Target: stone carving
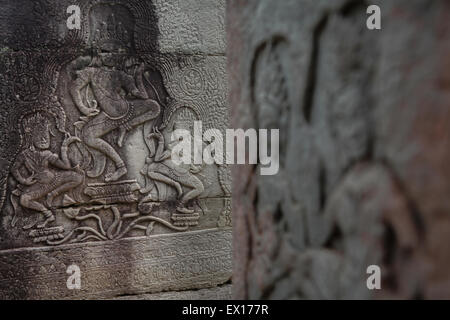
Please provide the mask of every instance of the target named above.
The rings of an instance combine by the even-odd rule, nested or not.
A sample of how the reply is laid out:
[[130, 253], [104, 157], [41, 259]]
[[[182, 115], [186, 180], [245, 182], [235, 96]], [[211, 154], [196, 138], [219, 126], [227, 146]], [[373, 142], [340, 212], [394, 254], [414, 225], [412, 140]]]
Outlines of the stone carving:
[[[142, 5], [139, 1], [128, 4], [117, 1], [110, 4], [95, 1], [82, 7], [89, 13], [81, 31], [76, 32], [67, 40], [59, 40], [61, 53], [48, 56], [61, 65], [44, 62], [42, 71], [49, 72], [56, 68], [50, 87], [36, 80], [38, 72], [25, 74], [13, 85], [11, 93], [23, 103], [43, 104], [42, 96], [48, 95], [55, 106], [51, 112], [44, 106], [15, 120], [19, 125], [22, 144], [10, 166], [9, 180], [4, 180], [4, 210], [10, 213], [9, 224], [17, 233], [25, 232], [34, 243], [60, 245], [68, 242], [105, 241], [134, 235], [185, 231], [193, 227], [202, 228], [200, 221], [206, 208], [203, 200], [208, 194], [207, 186], [216, 185], [217, 192], [208, 196], [229, 196], [229, 176], [226, 166], [178, 166], [171, 159], [171, 148], [176, 141], [170, 141], [171, 132], [179, 126], [192, 126], [193, 119], [205, 121], [206, 125], [224, 127], [223, 120], [211, 122], [206, 116], [210, 114], [207, 97], [212, 91], [209, 87], [215, 80], [197, 66], [198, 59], [174, 64], [174, 56], [160, 54], [155, 48], [154, 38], [146, 45], [141, 37], [157, 36], [150, 25], [146, 34], [137, 32], [139, 27], [142, 32], [142, 24], [137, 20], [136, 11]], [[230, 226], [230, 204], [225, 200], [217, 212], [222, 214], [221, 222], [214, 225]], [[139, 143], [142, 151], [140, 159], [127, 148], [129, 143]], [[80, 50], [73, 50], [74, 44], [81, 45]], [[27, 238], [19, 237], [19, 242], [24, 243]], [[141, 163], [140, 169], [134, 164]], [[71, 50], [63, 50], [70, 45]]]
[[[241, 217], [239, 225], [247, 225], [247, 235], [238, 236], [238, 275], [247, 284], [237, 288], [238, 296], [257, 299], [367, 298], [370, 294], [365, 285], [366, 267], [371, 264], [379, 264], [383, 254], [375, 249], [384, 235], [376, 232], [383, 229], [380, 217], [384, 208], [376, 208], [374, 212], [362, 210], [356, 190], [366, 190], [368, 194], [377, 194], [389, 181], [384, 182], [382, 187], [370, 181], [372, 173], [362, 179], [355, 172], [368, 154], [366, 106], [361, 97], [364, 90], [361, 83], [369, 82], [370, 64], [362, 63], [364, 49], [370, 42], [370, 36], [362, 30], [365, 25], [354, 22], [363, 11], [360, 3], [343, 2], [329, 6], [328, 12], [306, 19], [296, 17], [284, 22], [274, 21], [270, 24], [284, 24], [290, 30], [301, 25], [306, 41], [300, 41], [288, 32], [279, 32], [276, 26], [267, 34], [243, 33], [247, 39], [244, 51], [252, 53], [243, 59], [235, 58], [237, 70], [245, 70], [246, 75], [235, 74], [245, 80], [244, 88], [236, 99], [235, 107], [242, 112], [241, 105], [248, 101], [252, 111], [246, 119], [236, 119], [235, 126], [254, 126], [258, 128], [280, 128], [280, 171], [273, 177], [253, 177], [255, 171], [246, 168], [238, 169], [239, 176], [245, 177], [237, 188], [235, 201], [237, 205], [236, 214]], [[253, 2], [268, 17], [277, 9], [280, 14], [291, 12], [305, 3], [281, 5]], [[355, 34], [354, 41], [348, 41], [337, 51], [332, 51], [349, 29]], [[362, 67], [353, 70], [344, 56]], [[334, 197], [338, 191], [345, 206]], [[241, 30], [257, 30], [250, 26]], [[353, 197], [354, 205], [347, 202]], [[359, 185], [354, 190], [351, 183]]]
[[41, 90], [41, 86], [39, 82], [33, 75], [25, 74], [20, 74], [14, 84], [13, 88], [15, 97], [20, 100], [27, 101], [32, 101], [39, 96]]
[[[224, 39], [223, 16], [224, 2], [210, 6], [214, 16], [213, 35], [204, 36], [202, 21], [191, 19], [189, 30], [193, 30], [204, 49], [192, 52], [188, 43], [177, 42], [175, 50], [165, 46], [177, 23], [174, 13], [163, 10], [172, 6], [184, 16], [198, 17], [194, 7], [187, 12], [180, 1], [111, 0], [35, 0], [28, 8], [13, 0], [0, 0], [0, 103], [0, 298], [5, 299], [69, 298], [108, 298], [118, 295], [211, 287], [227, 282], [231, 275], [231, 238], [230, 173], [227, 166], [208, 165], [194, 166], [176, 166], [171, 157], [171, 134], [176, 127], [192, 130], [193, 120], [203, 121], [204, 130], [211, 128], [225, 129], [228, 125], [227, 110], [226, 61], [223, 50]], [[77, 263], [83, 274], [83, 290], [68, 291], [66, 268]], [[81, 29], [69, 30], [66, 26], [68, 5], [78, 5], [81, 10]], [[220, 45], [207, 43], [212, 39]]]
[[[437, 31], [449, 28], [449, 7], [447, 1], [419, 1], [410, 6], [397, 2], [379, 1], [386, 23], [382, 30], [397, 30], [378, 35], [366, 28], [366, 2], [345, 0], [328, 2], [251, 0], [246, 2], [230, 1], [227, 14], [228, 34], [228, 56], [231, 88], [230, 101], [234, 116], [233, 127], [280, 128], [280, 172], [274, 177], [258, 176], [254, 166], [236, 166], [233, 170], [234, 266], [233, 285], [235, 298], [266, 299], [415, 299], [430, 298], [447, 299], [450, 295], [448, 264], [448, 250], [444, 244], [449, 236], [448, 207], [450, 149], [436, 146], [436, 141], [444, 141], [449, 133], [448, 94], [448, 71], [441, 72], [447, 65], [449, 35]], [[381, 267], [381, 290], [369, 290], [367, 269], [371, 264]], [[429, 55], [430, 46], [436, 54]], [[404, 43], [414, 43], [414, 49]], [[395, 16], [401, 10], [402, 17]]]
[[[172, 187], [176, 189], [180, 204], [177, 208], [178, 213], [193, 214], [195, 210], [185, 207], [188, 202], [198, 197], [203, 192], [204, 187], [200, 179], [194, 175], [201, 171], [196, 165], [190, 165], [188, 169], [176, 164], [171, 160], [172, 150], [169, 148], [165, 150], [165, 140], [163, 136], [156, 127], [153, 133], [147, 136], [150, 153], [146, 160], [146, 165], [143, 169], [143, 173], [146, 177], [147, 184], [145, 189], [140, 191], [148, 194], [142, 201], [158, 201], [159, 199], [152, 196], [151, 192], [154, 186], [151, 182], [159, 182]], [[184, 192], [182, 187], [190, 188], [190, 191]], [[162, 189], [158, 189], [158, 195], [162, 193]]]
[[[51, 137], [51, 131], [49, 119], [42, 112], [38, 112], [23, 119], [23, 126], [24, 138], [27, 143], [23, 147], [12, 167], [11, 172], [18, 183], [17, 189], [12, 192], [12, 197], [11, 201], [15, 209], [18, 210], [18, 205], [24, 208], [39, 212], [45, 217], [45, 221], [37, 225], [37, 228], [44, 228], [47, 224], [55, 221], [54, 213], [51, 210], [54, 198], [65, 192], [70, 190], [81, 184], [83, 180], [83, 175], [75, 169], [71, 168], [67, 153], [69, 145], [79, 139], [75, 137], [69, 137], [64, 140], [61, 147], [61, 157], [49, 150]], [[57, 173], [52, 167], [63, 169]], [[21, 170], [22, 168], [27, 172], [26, 175], [22, 175]], [[23, 227], [29, 230], [33, 225]]]
[[[204, 230], [166, 235], [162, 237], [151, 237], [135, 239], [124, 239], [112, 242], [98, 242], [88, 245], [80, 243], [49, 248], [20, 249], [0, 251], [0, 299], [97, 299], [141, 293], [166, 291], [168, 287], [178, 291], [194, 288], [208, 288], [227, 281], [230, 277], [232, 261], [230, 257], [232, 239], [230, 230]], [[83, 290], [66, 290], [67, 266], [75, 264], [82, 268], [83, 276]], [[19, 284], [16, 279], [22, 279]]]
[[[103, 137], [112, 131], [119, 130], [120, 132], [116, 142], [118, 147], [122, 147], [126, 132], [131, 130], [135, 127], [158, 117], [161, 111], [161, 105], [156, 101], [149, 98], [144, 86], [144, 64], [133, 60], [129, 55], [131, 40], [130, 35], [132, 30], [128, 31], [121, 24], [116, 22], [115, 16], [113, 12], [106, 20], [98, 22], [99, 28], [91, 31], [94, 35], [92, 41], [92, 45], [95, 55], [91, 57], [81, 57], [69, 64], [68, 71], [74, 80], [68, 85], [74, 103], [81, 113], [80, 121], [75, 124], [84, 143], [88, 146], [93, 157], [94, 168], [86, 173], [88, 177], [99, 177], [104, 171], [107, 157], [115, 164], [115, 171], [104, 176], [106, 182], [117, 181], [127, 173], [126, 165], [118, 153]], [[125, 67], [133, 76], [124, 71]]]

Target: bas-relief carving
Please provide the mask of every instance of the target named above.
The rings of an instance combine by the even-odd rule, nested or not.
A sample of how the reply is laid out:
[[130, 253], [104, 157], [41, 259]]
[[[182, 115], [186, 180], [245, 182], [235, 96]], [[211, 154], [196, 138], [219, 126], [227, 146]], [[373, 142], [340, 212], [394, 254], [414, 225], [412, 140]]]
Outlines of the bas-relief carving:
[[[409, 51], [390, 45], [393, 41], [376, 41], [377, 36], [366, 30], [364, 22], [364, 4], [357, 1], [325, 2], [303, 11], [307, 1], [292, 1], [281, 5], [272, 1], [249, 1], [247, 5], [235, 4], [228, 16], [231, 27], [235, 29], [229, 49], [233, 84], [231, 96], [235, 100], [233, 113], [237, 115], [235, 126], [249, 123], [258, 127], [280, 127], [280, 173], [275, 177], [253, 176], [254, 169], [236, 168], [235, 201], [239, 232], [235, 234], [235, 261], [234, 288], [238, 287], [237, 297], [254, 299], [423, 298], [448, 296], [448, 290], [442, 283], [447, 277], [445, 258], [447, 250], [429, 252], [425, 239], [441, 242], [447, 232], [445, 221], [438, 219], [439, 228], [433, 229], [431, 220], [426, 221], [429, 213], [441, 211], [448, 203], [436, 201], [436, 193], [444, 192], [442, 180], [434, 190], [431, 202], [423, 192], [413, 193], [414, 173], [420, 167], [425, 173], [430, 168], [422, 156], [433, 152], [428, 149], [418, 153], [421, 159], [397, 151], [411, 144], [415, 146], [421, 122], [397, 121], [404, 116], [404, 104], [398, 104], [398, 96], [407, 101], [417, 99], [416, 92], [386, 83], [394, 65], [408, 66]], [[380, 265], [382, 272], [381, 290], [367, 290], [367, 267], [373, 264]], [[420, 74], [436, 62], [427, 58], [426, 50], [418, 49], [425, 63], [415, 70], [422, 86]], [[404, 33], [398, 31], [396, 39], [402, 44], [412, 33], [408, 21], [403, 21]], [[382, 100], [371, 95], [380, 84], [385, 90]], [[428, 157], [444, 162], [446, 158], [442, 153]], [[375, 53], [380, 45], [392, 55]], [[405, 68], [404, 78], [411, 79], [411, 69]], [[254, 11], [260, 13], [256, 19], [247, 19]], [[433, 20], [425, 17], [421, 29]], [[427, 213], [420, 204], [431, 204]], [[331, 6], [326, 10], [318, 9], [322, 5]], [[426, 230], [433, 230], [434, 237], [427, 234]], [[409, 114], [422, 111], [408, 109]], [[422, 132], [429, 137], [428, 127]], [[443, 10], [437, 3], [435, 11]], [[246, 113], [252, 107], [253, 114]]]
[[[400, 228], [391, 219], [391, 197], [404, 206], [402, 197], [389, 169], [371, 160], [366, 104], [361, 102], [371, 70], [370, 60], [363, 54], [368, 47], [370, 36], [354, 26], [354, 21], [363, 11], [357, 4], [346, 16], [336, 13], [311, 14], [311, 18], [299, 19], [297, 15], [289, 16], [290, 12], [300, 13], [302, 4], [293, 2], [284, 6], [275, 5], [269, 1], [254, 1], [246, 9], [237, 5], [230, 21], [238, 20], [240, 34], [230, 52], [237, 50], [250, 53], [234, 59], [237, 76], [232, 80], [240, 84], [232, 89], [231, 96], [238, 96], [234, 112], [238, 115], [234, 127], [248, 125], [260, 128], [280, 128], [280, 170], [276, 176], [255, 176], [252, 169], [235, 169], [242, 179], [236, 182], [242, 193], [236, 197], [240, 229], [248, 232], [236, 240], [237, 280], [240, 298], [269, 299], [367, 298], [373, 294], [366, 287], [366, 267], [371, 264], [382, 265], [387, 274], [390, 266], [382, 264], [386, 253], [382, 246], [391, 227], [397, 232]], [[413, 229], [409, 215], [403, 212], [398, 217], [408, 231], [401, 235], [402, 241], [414, 243], [416, 236], [405, 236]], [[256, 9], [262, 18], [249, 21], [243, 17]], [[284, 15], [291, 18], [282, 22], [269, 20]], [[341, 42], [349, 34], [355, 34], [352, 41]], [[305, 33], [288, 33], [297, 28]], [[353, 64], [360, 66], [352, 69]]]
[[[179, 291], [188, 289], [213, 287], [229, 280], [232, 262], [230, 258], [231, 246], [231, 229], [221, 230], [216, 229], [146, 237], [123, 239], [115, 241], [94, 242], [87, 245], [83, 243], [69, 244], [53, 247], [42, 247], [31, 250], [24, 248], [0, 251], [0, 299], [62, 299], [109, 298], [114, 296], [165, 291], [169, 289]], [[73, 264], [79, 265], [83, 275], [81, 290], [70, 290], [66, 289], [67, 267]]]
[[[31, 65], [34, 55], [10, 53], [3, 54], [2, 65], [10, 74], [23, 74], [11, 85], [10, 96], [5, 92], [4, 101], [16, 99], [20, 103], [9, 114], [9, 123], [16, 129], [11, 131], [20, 142], [4, 146], [13, 150], [2, 159], [3, 195], [3, 247], [21, 247], [33, 243], [41, 245], [58, 245], [77, 242], [113, 240], [131, 236], [156, 234], [230, 226], [230, 175], [226, 166], [177, 166], [171, 159], [171, 131], [181, 127], [192, 129], [193, 120], [203, 120], [206, 127], [226, 128], [226, 86], [220, 76], [224, 74], [225, 59], [217, 58], [211, 62], [201, 57], [186, 58], [160, 54], [154, 49], [156, 41], [144, 45], [147, 35], [155, 35], [154, 26], [150, 26], [147, 33], [143, 33], [143, 17], [137, 14], [139, 7], [147, 7], [137, 0], [125, 5], [118, 0], [109, 5], [95, 1], [81, 4], [89, 13], [81, 31], [71, 38], [56, 52], [48, 51], [38, 66], [39, 70], [25, 69], [23, 73], [13, 68], [17, 60], [24, 59]], [[49, 79], [48, 83], [37, 80], [44, 72]], [[82, 43], [86, 49], [74, 50], [73, 45]], [[211, 213], [217, 221], [211, 222]]]

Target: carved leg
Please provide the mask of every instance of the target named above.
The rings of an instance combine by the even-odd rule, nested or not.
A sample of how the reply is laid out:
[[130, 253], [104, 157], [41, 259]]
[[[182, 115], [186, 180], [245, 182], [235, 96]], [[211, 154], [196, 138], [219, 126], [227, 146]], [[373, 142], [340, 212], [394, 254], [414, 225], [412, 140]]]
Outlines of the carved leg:
[[121, 177], [127, 173], [127, 170], [124, 164], [122, 166], [118, 166], [115, 172], [108, 174], [105, 177], [105, 181], [107, 182], [111, 182], [119, 180]]
[[117, 142], [118, 146], [121, 148], [123, 145], [123, 141], [127, 132], [127, 129], [124, 127], [120, 127], [119, 130], [119, 136]]
[[83, 177], [79, 174], [75, 172], [65, 172], [58, 176], [58, 178], [62, 183], [61, 185], [57, 187], [51, 192], [47, 195], [46, 202], [47, 206], [50, 207], [52, 206], [53, 199], [64, 192], [68, 191], [75, 188], [83, 182]]
[[22, 194], [20, 198], [20, 202], [21, 206], [22, 206], [29, 209], [40, 212], [44, 212], [48, 210], [44, 205], [37, 201], [35, 201], [41, 197], [37, 197], [32, 194], [25, 193], [27, 194]]
[[37, 225], [37, 228], [45, 228], [47, 225], [48, 224], [55, 221], [55, 218], [53, 214], [50, 210], [48, 210], [44, 212], [44, 216], [46, 219], [41, 223]]
[[133, 101], [134, 107], [143, 108], [147, 110], [142, 114], [132, 119], [123, 125], [119, 129], [119, 136], [117, 142], [118, 146], [121, 147], [123, 146], [123, 141], [127, 132], [132, 130], [133, 128], [145, 123], [156, 118], [160, 115], [160, 111], [161, 109], [159, 105], [156, 101], [148, 99], [150, 100]]
[[145, 187], [139, 190], [141, 194], [147, 194], [153, 190], [155, 186], [154, 183], [151, 182], [150, 179], [148, 179], [147, 175], [144, 176], [145, 182]]
[[119, 136], [117, 142], [118, 146], [121, 147], [123, 146], [123, 141], [125, 137], [127, 132], [132, 130], [132, 127], [128, 124], [130, 123], [125, 123], [119, 127]]
[[[104, 154], [97, 150], [91, 148], [90, 153], [91, 153], [94, 160], [93, 166], [92, 169], [88, 170], [86, 173], [87, 176], [91, 178], [96, 178], [100, 176], [103, 173], [106, 166], [106, 157]], [[89, 157], [89, 153], [87, 156]]]
[[179, 197], [182, 195], [183, 191], [181, 185], [176, 181], [162, 174], [155, 172], [150, 172], [149, 175], [149, 177], [153, 179], [167, 184], [173, 187], [177, 190], [178, 194], [178, 198]]
[[118, 167], [124, 164], [124, 163], [120, 156], [112, 146], [101, 138], [93, 138], [86, 142], [87, 145], [100, 151], [109, 157], [116, 165]]
[[105, 141], [100, 138], [92, 138], [85, 142], [87, 145], [100, 151], [104, 154], [111, 158], [111, 160], [115, 163], [116, 167], [116, 171], [110, 174], [106, 175], [105, 181], [107, 182], [116, 181], [128, 172], [123, 161], [118, 153], [114, 149], [114, 148]]
[[181, 213], [188, 214], [192, 214], [196, 211], [194, 209], [190, 209], [184, 206], [184, 204], [182, 204], [176, 208], [177, 211]]
[[130, 120], [127, 125], [132, 128], [142, 124], [148, 121], [152, 120], [156, 118], [160, 115], [160, 110], [161, 110], [160, 106], [156, 101], [152, 100], [145, 100], [140, 102], [134, 101], [135, 106], [146, 109], [145, 113], [142, 114]]
[[196, 198], [197, 197], [204, 191], [204, 187], [203, 184], [200, 179], [192, 175], [180, 181], [183, 185], [193, 189], [186, 193], [185, 193], [181, 200], [182, 203], [186, 203], [191, 200]]
[[183, 177], [180, 181], [184, 187], [185, 186], [191, 188], [191, 190], [185, 193], [181, 199], [180, 200], [180, 206], [177, 207], [177, 211], [181, 213], [190, 214], [194, 213], [194, 210], [186, 207], [186, 203], [191, 200], [196, 198], [197, 197], [204, 191], [204, 187], [202, 182], [196, 177], [192, 175], [188, 175], [190, 176]]
[[83, 141], [90, 147], [98, 151], [107, 156], [115, 163], [116, 167], [116, 171], [110, 174], [106, 175], [105, 180], [107, 182], [115, 181], [119, 179], [128, 172], [123, 161], [120, 156], [112, 146], [108, 143], [102, 139], [102, 136], [115, 129], [112, 127], [107, 125], [106, 118], [107, 117], [103, 112], [95, 118], [91, 120], [91, 123], [85, 126], [82, 133]]
[[[31, 209], [42, 213], [46, 219], [43, 223], [37, 225], [38, 228], [44, 228], [47, 224], [52, 222], [56, 220], [52, 212], [43, 205], [35, 200], [42, 198], [43, 194], [41, 193], [35, 192], [37, 193], [29, 193], [23, 194], [20, 198], [20, 203], [23, 207]], [[28, 229], [34, 225], [33, 223], [31, 226], [25, 226], [24, 229]]]
[[140, 202], [140, 203], [151, 202], [157, 201], [159, 200], [152, 197], [154, 196], [150, 193], [146, 195]]

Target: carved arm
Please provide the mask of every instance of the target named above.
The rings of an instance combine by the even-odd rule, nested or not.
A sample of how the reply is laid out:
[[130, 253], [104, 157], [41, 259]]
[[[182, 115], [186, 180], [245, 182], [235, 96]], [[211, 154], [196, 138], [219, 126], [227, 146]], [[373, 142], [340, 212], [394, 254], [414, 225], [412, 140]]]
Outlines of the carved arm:
[[33, 179], [33, 176], [27, 177], [29, 178], [24, 178], [21, 174], [19, 169], [24, 163], [23, 157], [19, 155], [12, 167], [11, 170], [11, 172], [13, 176], [20, 184], [25, 185], [31, 185], [35, 183], [37, 181]]
[[82, 114], [86, 115], [87, 116], [95, 114], [96, 110], [98, 114], [98, 110], [94, 109], [94, 110], [85, 106], [82, 100], [82, 96], [81, 91], [84, 87], [88, 85], [89, 81], [80, 77], [79, 76], [76, 80], [71, 83], [70, 88], [70, 93], [75, 104]]
[[61, 169], [67, 170], [71, 169], [70, 161], [69, 160], [67, 154], [69, 145], [72, 143], [77, 142], [81, 142], [80, 138], [74, 137], [70, 137], [66, 139], [65, 139], [62, 145], [61, 150], [61, 159], [56, 155], [49, 160], [52, 165]]
[[155, 157], [155, 161], [160, 162], [164, 160], [169, 158], [171, 156], [171, 152], [168, 150], [164, 150], [165, 146], [164, 136], [160, 133], [158, 132], [155, 137], [158, 141], [158, 144]]
[[127, 75], [124, 79], [123, 84], [124, 85], [126, 90], [133, 96], [140, 99], [148, 99], [149, 97], [146, 91], [143, 82], [143, 80], [144, 64], [141, 64], [136, 71], [135, 78], [131, 76]]

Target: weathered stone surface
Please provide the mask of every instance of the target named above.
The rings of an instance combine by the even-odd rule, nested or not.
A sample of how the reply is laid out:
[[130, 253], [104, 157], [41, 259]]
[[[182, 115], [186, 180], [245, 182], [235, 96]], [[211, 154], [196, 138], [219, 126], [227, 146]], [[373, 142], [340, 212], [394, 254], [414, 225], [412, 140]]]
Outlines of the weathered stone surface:
[[165, 292], [153, 294], [147, 294], [119, 297], [114, 300], [232, 300], [232, 285], [228, 284], [219, 287], [189, 291], [169, 292]]
[[159, 42], [161, 52], [179, 52], [193, 54], [191, 53], [215, 54], [224, 55], [226, 49], [225, 34], [225, 0], [174, 0], [170, 1], [158, 0], [154, 2], [158, 13], [161, 36]]
[[[230, 279], [231, 265], [231, 231], [206, 230], [179, 234], [122, 239], [109, 242], [64, 245], [54, 248], [17, 249], [1, 251], [0, 292], [2, 299], [66, 299], [109, 298], [120, 295], [163, 291], [213, 287], [219, 283], [225, 283]], [[66, 285], [67, 277], [66, 268], [73, 264], [79, 265], [82, 276], [81, 290], [69, 290]]]
[[[224, 2], [210, 3], [202, 8], [198, 3], [179, 1], [87, 1], [51, 0], [25, 1], [27, 5], [11, 0], [2, 0], [0, 19], [0, 77], [2, 81], [0, 97], [0, 253], [3, 257], [0, 269], [0, 295], [6, 298], [101, 298], [115, 295], [201, 288], [222, 284], [231, 277], [231, 225], [230, 172], [225, 165], [176, 165], [171, 150], [176, 142], [171, 136], [175, 129], [186, 129], [193, 135], [193, 121], [202, 121], [203, 129], [216, 128], [223, 131], [228, 126], [227, 105], [226, 60], [224, 56]], [[68, 276], [63, 268], [74, 263], [85, 269], [82, 290], [68, 292], [64, 281]], [[66, 24], [68, 5], [78, 5], [81, 10], [81, 29], [69, 30]], [[112, 270], [106, 260], [114, 258]], [[151, 250], [161, 250], [156, 256]], [[12, 286], [19, 280], [21, 286]]]
[[[448, 144], [450, 131], [448, 107], [449, 102], [448, 77], [450, 7], [448, 1], [372, 1], [381, 7], [382, 31], [371, 31], [366, 28], [367, 4], [363, 1], [230, 1], [227, 12], [230, 99], [233, 128], [280, 128], [280, 172], [274, 177], [257, 176], [254, 166], [238, 166], [233, 169], [234, 275], [235, 298], [449, 298], [450, 294], [448, 265], [449, 205], [450, 172], [446, 164], [450, 159]], [[382, 290], [369, 291], [366, 286], [366, 267], [372, 264], [380, 265], [382, 272]]]

